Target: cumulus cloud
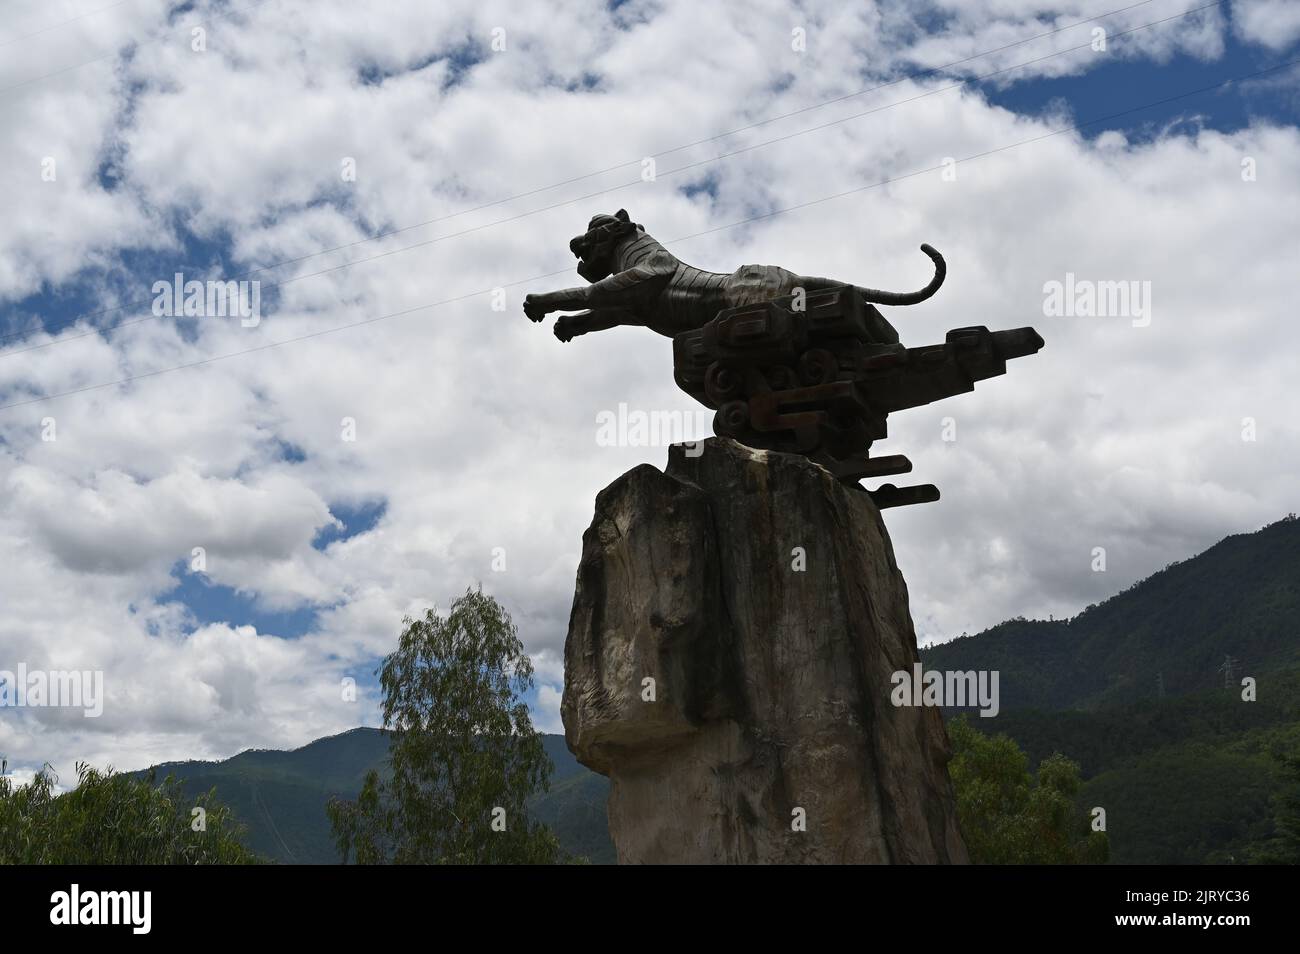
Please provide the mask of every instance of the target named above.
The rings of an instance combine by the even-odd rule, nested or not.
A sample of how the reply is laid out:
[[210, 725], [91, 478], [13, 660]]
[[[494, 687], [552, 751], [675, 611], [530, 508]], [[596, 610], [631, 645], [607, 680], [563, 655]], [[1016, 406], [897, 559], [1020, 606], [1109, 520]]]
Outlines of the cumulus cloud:
[[1285, 50], [1300, 40], [1300, 7], [1285, 0], [1234, 0], [1232, 7], [1235, 30], [1242, 38], [1275, 51]]
[[[519, 313], [523, 293], [576, 283], [566, 244], [593, 213], [623, 207], [688, 262], [724, 272], [754, 261], [876, 286], [916, 287], [929, 276], [919, 243], [932, 241], [950, 261], [949, 283], [932, 303], [889, 313], [908, 345], [934, 342], [959, 325], [1037, 326], [1048, 346], [969, 396], [894, 416], [882, 453], [907, 453], [944, 500], [886, 514], [922, 638], [945, 638], [1017, 615], [1067, 614], [1198, 548], [1294, 509], [1296, 426], [1290, 414], [1291, 270], [1277, 250], [1294, 247], [1298, 130], [1258, 120], [1233, 133], [1175, 124], [1149, 142], [1066, 133], [958, 165], [955, 181], [924, 169], [1045, 135], [1061, 122], [1016, 114], [938, 76], [911, 80], [809, 112], [795, 111], [1105, 12], [1106, 4], [762, 4], [734, 8], [684, 3], [387, 3], [379, 16], [347, 3], [276, 2], [197, 7], [169, 17], [164, 3], [127, 4], [6, 47], [0, 86], [73, 67], [0, 95], [10, 126], [0, 157], [20, 182], [0, 245], [0, 315], [21, 334], [1, 343], [0, 465], [0, 656], [36, 667], [103, 669], [109, 701], [99, 721], [43, 709], [0, 721], [0, 751], [28, 766], [84, 758], [131, 768], [166, 759], [227, 756], [249, 746], [292, 746], [378, 717], [368, 672], [395, 643], [401, 622], [480, 583], [510, 608], [538, 671], [537, 724], [557, 732], [563, 646], [581, 543], [597, 491], [635, 464], [665, 462], [664, 448], [599, 446], [596, 414], [619, 407], [695, 411], [671, 380], [671, 343], [644, 330], [618, 329], [563, 345]], [[265, 281], [263, 322], [155, 319], [146, 304], [152, 282], [223, 265]], [[311, 630], [291, 638], [231, 620], [198, 627], [175, 597], [173, 567], [203, 545], [211, 579], [274, 609], [314, 608]], [[1045, 316], [1044, 285], [1070, 273], [1082, 280], [1150, 282], [1152, 320]], [[1168, 23], [1118, 54], [1134, 59], [1216, 58], [1227, 26], [1214, 11]], [[966, 75], [1058, 51], [1087, 38], [1087, 27], [962, 66]], [[40, 290], [74, 289], [114, 312], [71, 324]], [[354, 507], [383, 502], [375, 525], [322, 546], [318, 535]], [[1068, 54], [1016, 71], [1011, 83], [1096, 68], [1103, 58]], [[1163, 2], [1116, 16], [1116, 31], [1193, 7]], [[190, 24], [211, 21], [203, 53], [192, 50]], [[33, 5], [17, 36], [54, 21]], [[714, 141], [698, 141], [787, 113], [795, 115]], [[43, 396], [126, 379], [131, 382], [44, 401]], [[660, 177], [643, 182], [641, 158], [652, 154]], [[56, 180], [41, 180], [44, 155], [58, 157]], [[363, 687], [353, 703], [339, 689], [349, 676]], [[1105, 573], [1090, 569], [1097, 546], [1108, 553]], [[806, 30], [807, 51], [791, 49], [794, 29]], [[731, 229], [765, 212], [800, 209]]]

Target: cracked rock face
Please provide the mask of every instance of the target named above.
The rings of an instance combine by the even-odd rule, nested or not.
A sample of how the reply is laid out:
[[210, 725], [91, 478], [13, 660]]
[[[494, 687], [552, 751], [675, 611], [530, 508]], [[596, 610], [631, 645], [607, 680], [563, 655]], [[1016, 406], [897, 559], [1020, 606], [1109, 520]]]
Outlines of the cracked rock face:
[[947, 772], [948, 744], [938, 709], [891, 705], [892, 674], [910, 670], [918, 658], [905, 585], [880, 514], [865, 493], [842, 485], [821, 467], [800, 456], [751, 450], [728, 439], [712, 438], [690, 457], [683, 446], [672, 446], [666, 473], [644, 464], [620, 477], [597, 496], [594, 520], [586, 532], [565, 651], [566, 680], [562, 708], [567, 744], [582, 763], [610, 778], [609, 823], [621, 863], [966, 863]]

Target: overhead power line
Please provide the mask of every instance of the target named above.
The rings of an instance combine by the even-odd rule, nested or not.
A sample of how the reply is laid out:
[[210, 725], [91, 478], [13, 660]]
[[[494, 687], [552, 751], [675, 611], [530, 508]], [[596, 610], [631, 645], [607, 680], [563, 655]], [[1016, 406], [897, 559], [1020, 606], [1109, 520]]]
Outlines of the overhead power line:
[[[253, 347], [128, 376], [120, 379], [89, 385], [0, 405], [1, 411], [40, 403], [78, 394], [115, 387], [177, 371], [190, 369], [412, 314], [445, 305], [492, 293], [496, 288], [487, 288], [389, 313], [258, 345]], [[1045, 133], [957, 159], [958, 164], [973, 162], [1020, 147], [1145, 110], [1223, 88], [1232, 84], [1274, 73], [1300, 64], [1300, 58], [1260, 70], [1228, 78], [1222, 81], [1086, 121], [1072, 124]], [[668, 240], [668, 244], [678, 243], [764, 220], [947, 168], [945, 163], [940, 164], [785, 207], [698, 232]], [[568, 273], [567, 268], [514, 281], [498, 287], [513, 287]]]
[[[1050, 59], [1092, 47], [1089, 42], [968, 78], [900, 100], [878, 106], [707, 158], [670, 169], [656, 175], [656, 179], [669, 177], [772, 145], [839, 125], [921, 99], [956, 89]], [[274, 288], [325, 275], [415, 249], [429, 246], [505, 224], [644, 184], [644, 180], [639, 178], [451, 233], [353, 260], [330, 267], [284, 279], [264, 281], [266, 287]], [[556, 186], [548, 186], [447, 215], [391, 230], [363, 239], [252, 269], [225, 280], [243, 281], [261, 273], [333, 252], [346, 250], [413, 229], [449, 220], [474, 211], [480, 211], [515, 199], [549, 190]], [[1, 353], [0, 359], [56, 346], [71, 341], [139, 323], [154, 320], [160, 316], [149, 315], [117, 322], [104, 329], [96, 328]], [[80, 321], [134, 308], [142, 308], [152, 304], [152, 297], [73, 316], [58, 325], [38, 329], [52, 335]], [[1182, 18], [1217, 4], [1215, 0], [1204, 5], [1110, 35], [1112, 40]], [[0, 336], [0, 341], [35, 334], [35, 330], [11, 332]], [[572, 183], [602, 173], [593, 173], [565, 180], [557, 185]], [[607, 168], [606, 172], [622, 168], [633, 163], [629, 162]], [[662, 156], [686, 147], [678, 147], [655, 155]], [[754, 125], [761, 125], [780, 117], [775, 117]], [[1009, 44], [1000, 50], [1019, 44]], [[816, 107], [805, 107], [801, 112]], [[724, 133], [715, 138], [732, 134]], [[886, 85], [895, 85], [899, 80]]]

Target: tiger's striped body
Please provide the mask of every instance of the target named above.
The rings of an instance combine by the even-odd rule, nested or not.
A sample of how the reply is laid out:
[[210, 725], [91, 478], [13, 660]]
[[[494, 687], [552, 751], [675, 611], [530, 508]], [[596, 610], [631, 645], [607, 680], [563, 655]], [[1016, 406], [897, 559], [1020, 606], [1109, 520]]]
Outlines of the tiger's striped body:
[[[787, 296], [800, 287], [809, 292], [849, 284], [823, 278], [800, 275], [778, 266], [746, 265], [729, 274], [707, 271], [683, 262], [621, 212], [616, 216], [596, 216], [585, 234], [574, 239], [569, 245], [580, 260], [579, 273], [593, 282], [588, 286], [526, 296], [524, 310], [534, 322], [549, 312], [589, 308], [584, 314], [560, 316], [556, 323], [555, 335], [565, 342], [575, 336], [619, 325], [641, 325], [668, 337], [702, 327], [724, 309]], [[920, 292], [903, 294], [858, 288], [865, 301], [907, 305], [930, 296], [942, 282], [945, 271], [941, 257], [928, 246], [921, 246], [936, 263], [936, 273], [929, 286]], [[897, 343], [898, 332], [874, 309], [867, 309], [874, 336], [881, 342]]]

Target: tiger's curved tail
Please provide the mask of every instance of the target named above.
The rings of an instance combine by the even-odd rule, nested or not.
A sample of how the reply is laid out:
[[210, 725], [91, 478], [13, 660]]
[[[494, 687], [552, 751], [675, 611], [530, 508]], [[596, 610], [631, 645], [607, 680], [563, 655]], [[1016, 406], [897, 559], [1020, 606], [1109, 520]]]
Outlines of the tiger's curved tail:
[[938, 251], [928, 244], [923, 244], [919, 247], [934, 262], [935, 272], [930, 282], [923, 288], [917, 291], [903, 293], [864, 288], [860, 290], [864, 299], [869, 303], [891, 305], [911, 305], [919, 303], [933, 296], [943, 284], [946, 276], [946, 262]]

